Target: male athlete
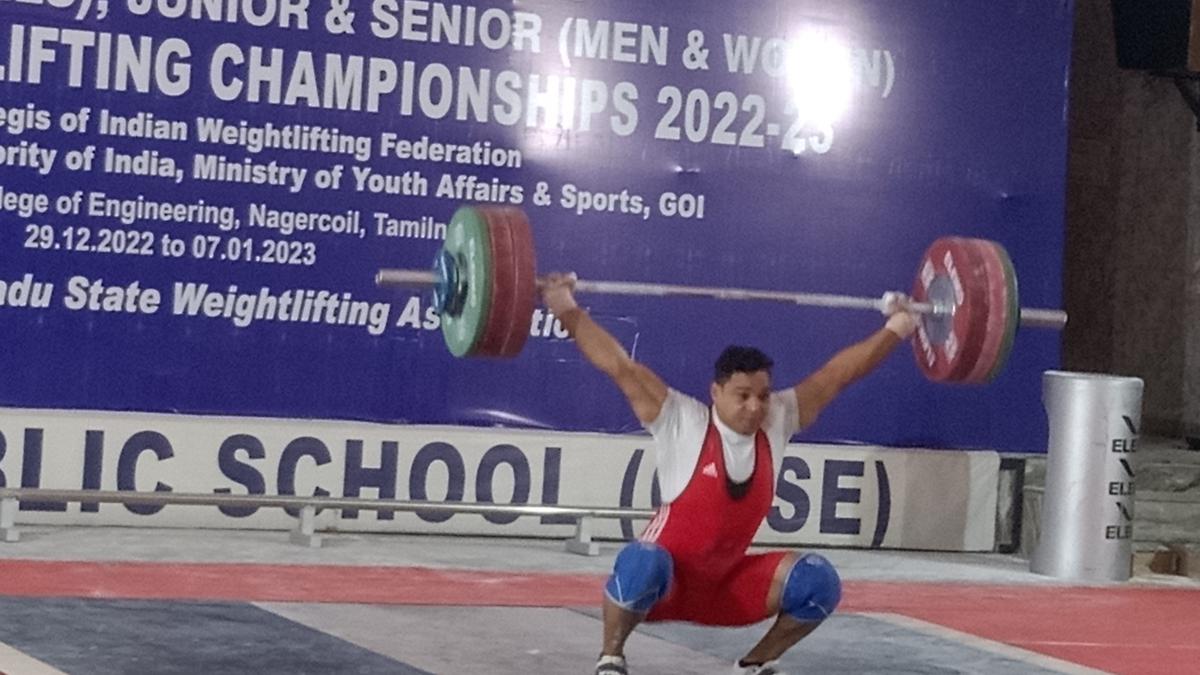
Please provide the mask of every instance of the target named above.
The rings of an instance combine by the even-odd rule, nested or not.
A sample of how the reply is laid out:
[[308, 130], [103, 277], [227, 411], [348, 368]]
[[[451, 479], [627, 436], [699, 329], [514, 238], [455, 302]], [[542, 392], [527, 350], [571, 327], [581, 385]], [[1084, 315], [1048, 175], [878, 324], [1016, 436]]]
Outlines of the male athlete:
[[623, 644], [638, 622], [675, 620], [712, 625], [746, 625], [776, 616], [767, 634], [733, 667], [735, 675], [776, 675], [780, 655], [819, 626], [837, 607], [841, 594], [840, 576], [821, 555], [790, 552], [746, 553], [767, 513], [774, 498], [775, 471], [791, 435], [814, 422], [820, 411], [848, 385], [866, 375], [915, 330], [918, 320], [906, 308], [907, 297], [896, 293], [885, 297], [886, 326], [836, 354], [820, 369], [792, 388], [771, 392], [770, 359], [756, 348], [731, 346], [718, 357], [711, 389], [712, 408], [667, 386], [655, 373], [632, 359], [616, 339], [574, 302], [572, 276], [553, 274], [545, 278], [542, 290], [544, 304], [562, 322], [587, 360], [612, 378], [627, 398], [634, 413], [655, 439], [662, 505], [639, 539], [620, 550], [605, 589], [603, 647], [594, 675], [627, 675]]

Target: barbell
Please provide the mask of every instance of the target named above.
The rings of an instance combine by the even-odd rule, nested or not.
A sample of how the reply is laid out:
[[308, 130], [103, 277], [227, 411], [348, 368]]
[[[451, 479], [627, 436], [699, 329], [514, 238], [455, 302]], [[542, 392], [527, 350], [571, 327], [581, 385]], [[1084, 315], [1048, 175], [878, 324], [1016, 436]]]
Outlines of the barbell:
[[[508, 206], [478, 205], [459, 207], [449, 223], [444, 244], [435, 257], [432, 270], [382, 269], [376, 274], [376, 284], [433, 288], [433, 306], [440, 316], [443, 335], [450, 352], [458, 357], [481, 356], [512, 357], [519, 353], [529, 335], [538, 284], [532, 230], [523, 210]], [[1011, 351], [1018, 326], [1061, 329], [1068, 318], [1062, 310], [1020, 308], [1017, 281], [1011, 259], [1002, 245], [990, 240], [946, 236], [933, 241], [920, 262], [911, 292], [911, 310], [922, 316], [912, 343], [916, 360], [925, 377], [938, 382], [985, 383], [997, 377]], [[630, 282], [577, 280], [575, 290], [582, 293], [667, 296], [698, 296], [729, 300], [765, 300], [821, 307], [882, 310], [888, 299], [827, 294]]]

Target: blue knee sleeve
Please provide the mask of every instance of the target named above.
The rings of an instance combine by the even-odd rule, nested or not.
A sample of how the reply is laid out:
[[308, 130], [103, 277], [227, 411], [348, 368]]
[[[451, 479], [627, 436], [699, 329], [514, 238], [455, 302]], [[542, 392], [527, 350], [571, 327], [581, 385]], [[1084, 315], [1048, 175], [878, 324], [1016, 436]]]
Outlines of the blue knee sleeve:
[[660, 546], [650, 543], [634, 541], [620, 551], [614, 564], [614, 570], [606, 585], [606, 594], [611, 601], [622, 608], [641, 613], [647, 612], [660, 599], [666, 594], [671, 580], [673, 564], [669, 553]]
[[834, 612], [841, 599], [841, 584], [839, 576], [827, 559], [818, 554], [806, 554], [797, 560], [789, 573], [784, 586], [780, 607], [782, 612], [801, 621], [822, 621]]

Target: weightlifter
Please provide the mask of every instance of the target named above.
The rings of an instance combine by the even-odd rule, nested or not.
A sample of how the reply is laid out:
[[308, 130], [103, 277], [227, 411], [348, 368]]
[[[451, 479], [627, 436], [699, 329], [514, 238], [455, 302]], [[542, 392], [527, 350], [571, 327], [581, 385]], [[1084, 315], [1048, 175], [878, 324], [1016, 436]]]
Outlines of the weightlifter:
[[595, 675], [627, 675], [624, 645], [629, 634], [642, 621], [684, 621], [717, 626], [746, 625], [776, 616], [768, 632], [732, 669], [736, 675], [777, 675], [780, 655], [818, 627], [837, 607], [841, 594], [840, 576], [820, 554], [787, 552], [747, 553], [748, 546], [767, 514], [774, 497], [776, 470], [790, 436], [813, 423], [821, 411], [846, 387], [870, 372], [915, 331], [918, 320], [902, 294], [888, 294], [883, 304], [887, 323], [871, 336], [838, 352], [822, 367], [792, 388], [771, 391], [771, 359], [754, 347], [728, 346], [716, 361], [709, 406], [666, 385], [654, 372], [633, 360], [616, 339], [575, 303], [573, 276], [553, 274], [543, 278], [542, 294], [545, 305], [558, 317], [588, 361], [612, 378], [627, 398], [634, 413], [655, 440], [662, 505], [639, 539], [619, 551], [603, 599], [603, 644]]

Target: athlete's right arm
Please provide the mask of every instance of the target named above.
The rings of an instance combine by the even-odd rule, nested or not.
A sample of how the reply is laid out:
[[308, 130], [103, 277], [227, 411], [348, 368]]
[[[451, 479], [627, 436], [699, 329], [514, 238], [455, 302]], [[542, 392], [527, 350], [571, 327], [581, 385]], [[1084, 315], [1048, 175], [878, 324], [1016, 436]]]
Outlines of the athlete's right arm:
[[669, 388], [653, 371], [633, 360], [617, 340], [577, 305], [573, 296], [574, 276], [559, 274], [550, 274], [542, 278], [542, 294], [545, 305], [558, 319], [574, 339], [577, 347], [588, 361], [611, 378], [626, 396], [634, 413], [643, 424], [651, 423], [659, 416]]

